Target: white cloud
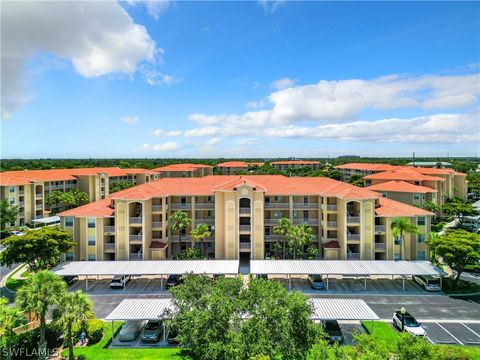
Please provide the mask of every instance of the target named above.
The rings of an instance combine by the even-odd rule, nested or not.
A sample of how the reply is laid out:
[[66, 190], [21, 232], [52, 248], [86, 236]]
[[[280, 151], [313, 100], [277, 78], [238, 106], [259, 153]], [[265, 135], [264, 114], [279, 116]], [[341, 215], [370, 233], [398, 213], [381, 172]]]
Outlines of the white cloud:
[[216, 145], [220, 143], [222, 139], [218, 137], [215, 137], [211, 138], [208, 142], [207, 140], [207, 145]]
[[139, 67], [140, 72], [143, 76], [146, 83], [153, 86], [162, 85], [166, 86], [170, 86], [180, 82], [184, 79], [180, 78], [165, 74], [151, 66], [144, 65]]
[[152, 132], [152, 135], [157, 136], [161, 136], [165, 133], [164, 132], [162, 129], [158, 128], [156, 130], [155, 128]]
[[205, 33], [206, 33], [210, 32], [210, 28], [209, 26], [205, 26], [200, 30]]
[[161, 14], [162, 15], [171, 5], [171, 1], [167, 0], [150, 0], [146, 1], [134, 0], [127, 0], [127, 4], [130, 6], [143, 5], [147, 8], [147, 12], [153, 19], [158, 20]]
[[167, 134], [168, 137], [176, 137], [182, 135], [183, 132], [178, 130], [172, 130], [171, 132], [170, 130]]
[[161, 144], [157, 144], [153, 146], [153, 150], [157, 151], [158, 152], [170, 152], [179, 149], [179, 144], [175, 142], [168, 142]]
[[139, 117], [137, 116], [125, 116], [127, 117], [122, 117], [121, 120], [123, 123], [130, 124], [137, 124], [139, 121]]
[[139, 63], [143, 61], [154, 62], [158, 50], [156, 44], [149, 35], [144, 26], [136, 24], [122, 6], [114, 1], [54, 2], [43, 1], [39, 2], [6, 1], [2, 3], [1, 20], [2, 43], [1, 60], [1, 87], [9, 90], [2, 93], [2, 114], [6, 116], [30, 99], [27, 87], [28, 80], [24, 73], [24, 67], [34, 53], [43, 52], [71, 61], [75, 70], [82, 76], [89, 78], [114, 73], [134, 74]]
[[263, 8], [266, 13], [273, 13], [279, 8], [286, 3], [286, 0], [257, 0], [257, 3]]
[[139, 148], [142, 150], [149, 150], [151, 148], [150, 144], [146, 143], [145, 143]]
[[295, 80], [285, 77], [272, 82], [271, 85], [271, 87], [277, 90], [282, 90], [293, 87], [295, 84]]

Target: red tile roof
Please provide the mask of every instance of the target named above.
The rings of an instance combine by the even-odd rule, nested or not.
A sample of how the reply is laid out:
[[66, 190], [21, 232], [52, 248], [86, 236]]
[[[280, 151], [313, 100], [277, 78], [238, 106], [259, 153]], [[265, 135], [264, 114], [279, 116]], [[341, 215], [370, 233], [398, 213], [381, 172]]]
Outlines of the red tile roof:
[[105, 217], [112, 217], [114, 214], [114, 208], [110, 207], [112, 202], [112, 198], [107, 198], [94, 202], [62, 212], [56, 215], [61, 216], [65, 216], [88, 217], [96, 217], [100, 218]]
[[320, 164], [320, 162], [318, 161], [297, 160], [290, 160], [288, 161], [275, 161], [270, 163], [273, 165], [305, 165]]
[[200, 168], [212, 168], [212, 166], [201, 164], [182, 163], [180, 164], [174, 164], [168, 165], [154, 169], [154, 170], [159, 172], [166, 171], [185, 171], [192, 172]]
[[372, 180], [376, 179], [383, 180], [393, 180], [416, 181], [445, 181], [445, 179], [440, 177], [435, 177], [421, 174], [417, 172], [409, 170], [403, 170], [399, 171], [386, 171], [368, 175], [363, 178]]
[[217, 167], [248, 167], [248, 163], [241, 161], [227, 161], [229, 162], [225, 162], [217, 164]]
[[152, 241], [149, 247], [149, 249], [157, 249], [155, 250], [165, 249], [168, 245], [168, 243], [164, 243], [157, 241]]
[[427, 175], [446, 175], [452, 173], [456, 175], [465, 175], [465, 174], [457, 172], [452, 169], [442, 168], [443, 169], [433, 168], [418, 167], [408, 166], [401, 166], [386, 164], [364, 163], [349, 163], [341, 165], [335, 167], [338, 169], [347, 169], [367, 171], [376, 171], [376, 172], [393, 170], [394, 171], [412, 171], [420, 174]]
[[375, 209], [375, 215], [383, 217], [404, 217], [427, 216], [433, 216], [433, 213], [414, 206], [409, 205], [386, 198], [380, 196], [379, 201], [380, 207]]
[[376, 191], [389, 191], [394, 192], [417, 193], [434, 193], [438, 191], [428, 187], [410, 184], [410, 183], [403, 181], [395, 180], [385, 182], [365, 187], [365, 189]]

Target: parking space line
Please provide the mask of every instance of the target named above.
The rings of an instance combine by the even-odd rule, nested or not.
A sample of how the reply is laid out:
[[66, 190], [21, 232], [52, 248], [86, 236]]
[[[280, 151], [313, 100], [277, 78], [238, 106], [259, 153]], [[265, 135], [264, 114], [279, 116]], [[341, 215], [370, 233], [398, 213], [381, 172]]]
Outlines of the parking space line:
[[435, 345], [435, 341], [434, 343], [427, 335], [426, 338], [430, 343], [431, 343]]
[[480, 335], [469, 327], [463, 323], [461, 323], [463, 326], [469, 330], [478, 337], [480, 338]]
[[446, 332], [455, 340], [461, 345], [465, 345], [449, 331], [444, 327], [437, 322], [436, 324], [440, 327]]

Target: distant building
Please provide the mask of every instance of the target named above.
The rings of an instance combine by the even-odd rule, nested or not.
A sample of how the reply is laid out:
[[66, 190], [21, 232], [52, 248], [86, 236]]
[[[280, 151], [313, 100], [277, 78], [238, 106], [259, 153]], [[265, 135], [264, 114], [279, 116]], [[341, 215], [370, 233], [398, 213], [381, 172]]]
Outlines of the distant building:
[[254, 167], [261, 167], [265, 164], [262, 162], [253, 162], [249, 163], [242, 161], [227, 161], [229, 162], [225, 162], [217, 164], [220, 174], [225, 175], [234, 175], [238, 173], [247, 171], [249, 168]]
[[168, 178], [172, 177], [176, 178], [189, 177], [200, 177], [214, 174], [213, 173], [213, 167], [208, 165], [184, 163], [174, 164], [161, 167], [154, 169], [155, 171], [159, 172], [162, 178]]
[[424, 162], [414, 161], [416, 162], [411, 162], [406, 165], [409, 166], [422, 167], [433, 168], [452, 168], [452, 164], [447, 162]]
[[314, 170], [318, 169], [320, 166], [320, 162], [316, 161], [298, 160], [289, 160], [285, 161], [277, 161], [271, 162], [272, 167], [273, 167], [279, 170], [288, 170], [294, 168], [304, 167], [308, 167]]
[[360, 156], [358, 155], [341, 155], [337, 157], [340, 159], [349, 158], [360, 158]]

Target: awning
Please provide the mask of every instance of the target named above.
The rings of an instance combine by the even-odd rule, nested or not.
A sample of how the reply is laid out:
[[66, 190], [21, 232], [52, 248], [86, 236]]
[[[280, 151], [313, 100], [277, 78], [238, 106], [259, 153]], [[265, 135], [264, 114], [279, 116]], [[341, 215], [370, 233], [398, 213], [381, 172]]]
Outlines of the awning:
[[60, 221], [60, 217], [58, 216], [50, 216], [52, 217], [48, 217], [36, 219], [32, 220], [33, 223], [41, 223], [46, 225], [54, 223], [59, 223]]
[[378, 316], [363, 300], [357, 299], [310, 299], [314, 309], [312, 316], [312, 320], [379, 320]]
[[162, 299], [124, 299], [105, 319], [106, 321], [123, 320], [123, 321], [130, 320], [158, 320], [167, 309], [173, 310], [173, 305], [171, 299], [167, 298]]

